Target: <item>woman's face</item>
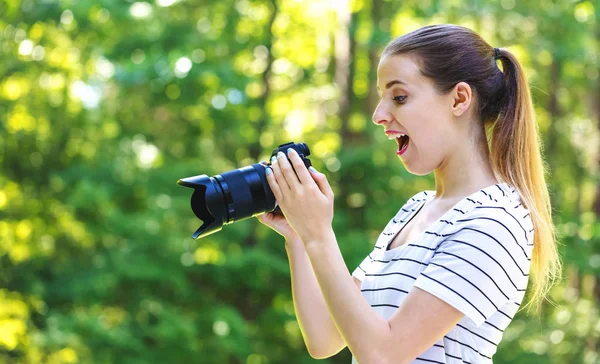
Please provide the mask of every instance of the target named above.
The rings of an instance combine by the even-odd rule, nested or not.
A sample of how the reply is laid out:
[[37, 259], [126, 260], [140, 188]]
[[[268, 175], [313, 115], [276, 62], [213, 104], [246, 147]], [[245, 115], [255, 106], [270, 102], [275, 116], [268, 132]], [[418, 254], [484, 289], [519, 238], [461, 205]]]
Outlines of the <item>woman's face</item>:
[[452, 108], [455, 103], [451, 93], [442, 96], [435, 89], [432, 82], [422, 76], [417, 65], [409, 55], [395, 55], [381, 58], [378, 68], [378, 87], [381, 97], [372, 117], [374, 123], [383, 126], [387, 135], [407, 134], [408, 138], [395, 139], [397, 146], [397, 153], [408, 171], [417, 175], [424, 175], [431, 172], [442, 164], [446, 155], [451, 152], [457, 141], [457, 134], [453, 127], [452, 118]]

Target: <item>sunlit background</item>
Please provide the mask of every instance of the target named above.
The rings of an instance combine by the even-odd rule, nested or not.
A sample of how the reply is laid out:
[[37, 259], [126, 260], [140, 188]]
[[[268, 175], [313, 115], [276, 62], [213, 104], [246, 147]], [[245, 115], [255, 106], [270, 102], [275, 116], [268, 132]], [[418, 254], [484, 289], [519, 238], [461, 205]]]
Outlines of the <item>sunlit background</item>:
[[[0, 363], [313, 363], [302, 341], [293, 306], [288, 263], [283, 239], [253, 218], [225, 226], [222, 231], [195, 242], [190, 236], [200, 223], [189, 209], [190, 190], [176, 185], [176, 179], [201, 174], [212, 175], [265, 160], [279, 143], [304, 141], [310, 146], [313, 165], [326, 173], [336, 195], [334, 228], [350, 272], [363, 260], [387, 222], [413, 193], [434, 187], [432, 176], [414, 177], [405, 171], [396, 156], [396, 146], [369, 120], [377, 101], [375, 74], [379, 53], [391, 38], [431, 23], [455, 23], [473, 28], [495, 47], [506, 47], [516, 53], [527, 69], [538, 116], [565, 270], [563, 282], [552, 291], [552, 301], [535, 317], [520, 311], [506, 331], [494, 363], [599, 363], [600, 190], [599, 186], [600, 120], [600, 4], [593, 1], [561, 0], [414, 0], [396, 1], [358, 0], [222, 0], [218, 1], [164, 0], [141, 2], [113, 0], [0, 0], [0, 325]], [[351, 353], [346, 349], [323, 363], [350, 363]]]

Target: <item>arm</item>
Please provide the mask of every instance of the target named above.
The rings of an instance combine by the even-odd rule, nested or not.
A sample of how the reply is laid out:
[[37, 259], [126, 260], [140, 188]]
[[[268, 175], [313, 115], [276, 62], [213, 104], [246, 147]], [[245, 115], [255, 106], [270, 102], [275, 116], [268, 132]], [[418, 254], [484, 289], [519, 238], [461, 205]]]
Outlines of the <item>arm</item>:
[[414, 359], [441, 338], [463, 318], [463, 313], [428, 292], [416, 288], [411, 291], [394, 316], [388, 321], [375, 312], [369, 304], [355, 287], [347, 269], [332, 231], [328, 238], [318, 242], [310, 242], [306, 244], [306, 249], [327, 306], [332, 318], [342, 337], [360, 364], [383, 363], [408, 363]]
[[361, 364], [380, 363], [409, 363], [446, 334], [465, 316], [478, 328], [510, 300], [523, 294], [527, 285], [532, 247], [513, 219], [509, 219], [503, 209], [497, 209], [491, 212], [482, 209], [456, 224], [445, 240], [439, 243], [427, 266], [417, 278], [412, 288], [394, 315], [387, 321], [377, 315], [364, 298], [353, 289], [333, 231], [305, 243], [306, 249], [332, 318], [352, 353]]
[[[334, 355], [341, 351], [346, 345], [330, 316], [311, 264], [305, 249], [301, 241], [293, 242], [286, 241], [286, 249], [290, 265], [292, 293], [295, 311], [305, 344], [310, 355], [316, 359], [323, 359]], [[354, 279], [359, 292], [362, 281]]]
[[[432, 345], [447, 333], [464, 316], [462, 312], [445, 302], [418, 286], [409, 293], [396, 314], [389, 322], [376, 312], [358, 290], [345, 264], [331, 226], [333, 215], [333, 192], [324, 175], [311, 169], [312, 179], [296, 152], [290, 149], [289, 155], [296, 168], [297, 177], [292, 170], [289, 163], [282, 153], [280, 158], [281, 170], [277, 161], [272, 162], [273, 174], [267, 168], [267, 180], [288, 221], [297, 233], [304, 245], [325, 302], [335, 326], [353, 354], [361, 364], [380, 363], [407, 363], [417, 357], [421, 349]], [[418, 335], [413, 333], [421, 331]]]

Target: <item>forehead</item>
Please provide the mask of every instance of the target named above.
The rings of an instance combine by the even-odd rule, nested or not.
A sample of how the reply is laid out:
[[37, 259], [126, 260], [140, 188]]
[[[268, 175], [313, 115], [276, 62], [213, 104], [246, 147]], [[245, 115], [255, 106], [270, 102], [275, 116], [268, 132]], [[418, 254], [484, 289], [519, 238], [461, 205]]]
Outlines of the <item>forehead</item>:
[[377, 68], [378, 88], [381, 90], [385, 88], [388, 83], [395, 80], [399, 80], [408, 86], [415, 86], [423, 83], [425, 80], [421, 74], [420, 70], [413, 58], [407, 55], [394, 55], [382, 57]]

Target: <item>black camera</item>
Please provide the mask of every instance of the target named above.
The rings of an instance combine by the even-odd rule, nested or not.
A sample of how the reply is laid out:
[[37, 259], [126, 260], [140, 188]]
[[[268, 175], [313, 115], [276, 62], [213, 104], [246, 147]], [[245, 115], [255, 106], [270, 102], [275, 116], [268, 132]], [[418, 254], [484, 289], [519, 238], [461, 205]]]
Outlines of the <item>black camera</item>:
[[[204, 223], [193, 233], [192, 238], [198, 239], [221, 230], [222, 226], [251, 217], [274, 211], [281, 212], [266, 179], [265, 171], [269, 164], [258, 163], [210, 177], [206, 175], [201, 175], [179, 179], [176, 184], [195, 189], [191, 199], [191, 207], [194, 214]], [[287, 156], [288, 147], [294, 149], [301, 158], [307, 168], [311, 166], [311, 162], [307, 157], [311, 152], [305, 143], [290, 142], [280, 145], [270, 154], [275, 157], [280, 150]]]

